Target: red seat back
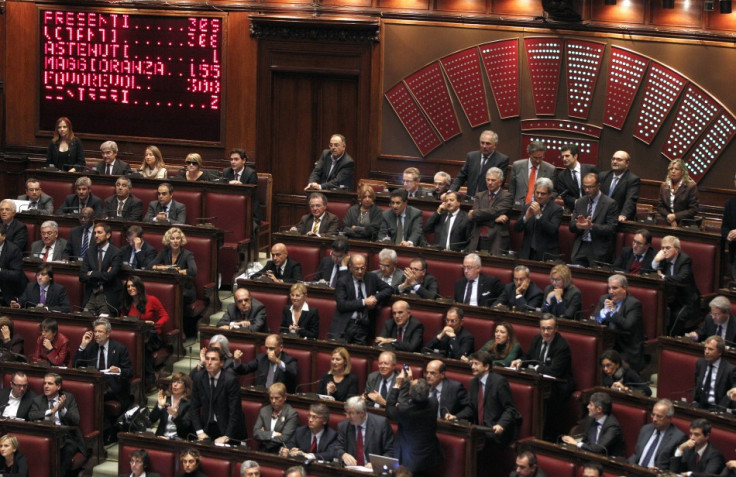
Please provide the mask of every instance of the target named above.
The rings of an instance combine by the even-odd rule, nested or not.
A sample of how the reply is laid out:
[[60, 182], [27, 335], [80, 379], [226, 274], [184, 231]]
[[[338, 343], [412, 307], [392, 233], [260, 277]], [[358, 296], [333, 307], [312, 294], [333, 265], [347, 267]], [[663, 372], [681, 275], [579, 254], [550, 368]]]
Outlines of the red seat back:
[[200, 468], [203, 474], [214, 476], [226, 476], [230, 474], [230, 470], [231, 465], [230, 461], [212, 457], [202, 456], [200, 462]]
[[[578, 363], [589, 362], [591, 356], [597, 356], [597, 338], [593, 336], [588, 336], [570, 333], [564, 333], [563, 335], [568, 342], [571, 350], [572, 363]], [[581, 366], [572, 364], [572, 370], [577, 389], [586, 389], [595, 385], [599, 376], [599, 371], [597, 366]]]
[[692, 391], [686, 391], [694, 387], [696, 362], [701, 357], [693, 354], [681, 353], [673, 350], [663, 349], [660, 354], [658, 373], [657, 391], [657, 395], [666, 397], [674, 401], [684, 397], [689, 402], [692, 398]]
[[[18, 439], [19, 449], [27, 458], [28, 470], [28, 475], [35, 477], [52, 477], [52, 465], [50, 458], [52, 454], [53, 444], [53, 439], [49, 436], [44, 436], [27, 434], [16, 432], [11, 433]], [[53, 475], [57, 475], [54, 468]]]
[[574, 462], [569, 462], [553, 456], [542, 454], [537, 454], [537, 459], [538, 467], [544, 470], [547, 476], [564, 477], [574, 477], [576, 468]]
[[488, 341], [493, 339], [494, 337], [495, 322], [485, 318], [479, 318], [468, 316], [466, 315], [463, 320], [463, 325], [475, 338], [475, 350], [479, 349]]
[[186, 223], [190, 225], [197, 225], [202, 222], [196, 219], [203, 217], [202, 200], [202, 192], [198, 191], [177, 189], [175, 183], [174, 186], [175, 190], [173, 194], [174, 200], [185, 205], [186, 209]]
[[513, 272], [512, 268], [504, 268], [489, 266], [481, 266], [481, 274], [494, 276], [500, 280], [502, 284], [506, 284], [511, 282], [513, 277]]
[[641, 408], [627, 405], [621, 402], [614, 401], [612, 412], [620, 422], [626, 448], [626, 456], [634, 454], [639, 431], [648, 421], [648, 410]]
[[288, 252], [289, 258], [301, 264], [302, 272], [302, 276], [308, 280], [316, 273], [319, 263], [321, 255], [320, 248], [315, 246], [307, 245], [300, 245], [288, 244]]
[[43, 192], [53, 197], [55, 210], [61, 207], [66, 197], [70, 194], [74, 193], [74, 181], [63, 181], [49, 180], [41, 183], [41, 185]]
[[[175, 473], [177, 457], [174, 452], [152, 449], [147, 449], [150, 459], [151, 464], [150, 468], [151, 472], [159, 473], [163, 477], [174, 477]], [[120, 449], [119, 458], [118, 475], [130, 475], [131, 472], [129, 462], [131, 452], [138, 448], [125, 445]]]
[[333, 315], [336, 313], [336, 303], [334, 299], [316, 298], [309, 297], [307, 301], [310, 308], [314, 308], [318, 310], [319, 314], [319, 339], [327, 339]]
[[533, 427], [532, 427], [534, 415], [534, 396], [533, 398], [534, 389], [533, 385], [520, 383], [513, 381], [509, 381], [509, 385], [511, 390], [515, 407], [523, 417], [522, 423], [519, 431], [518, 438], [533, 437]]
[[633, 296], [640, 300], [642, 305], [642, 317], [645, 335], [649, 340], [654, 339], [658, 336], [657, 329], [657, 322], [658, 318], [657, 309], [659, 294], [657, 290], [634, 286], [630, 286], [628, 292]]
[[352, 203], [348, 202], [329, 201], [327, 205], [327, 211], [336, 215], [340, 220], [341, 224], [348, 210], [352, 205]]
[[599, 298], [603, 295], [608, 293], [608, 286], [607, 281], [597, 281], [587, 279], [575, 278], [574, 283], [581, 292], [582, 296], [582, 319], [587, 319], [593, 312], [598, 303]]
[[[248, 435], [251, 436], [258, 417], [259, 411], [263, 405], [268, 404], [266, 402], [243, 399], [241, 401], [241, 407], [244, 415], [245, 427]], [[258, 442], [254, 439], [249, 442], [249, 446], [254, 445], [257, 451], [258, 446]]]
[[468, 443], [466, 438], [459, 436], [438, 432], [437, 435], [444, 454], [445, 458], [438, 470], [438, 475], [451, 475], [462, 476], [466, 474], [465, 462], [465, 450]]
[[431, 260], [427, 260], [427, 266], [428, 272], [438, 280], [440, 296], [449, 297], [454, 297], [454, 285], [457, 280], [463, 277], [463, 273], [461, 265], [457, 263], [449, 261]]
[[251, 297], [256, 299], [263, 303], [266, 309], [267, 316], [267, 320], [270, 331], [277, 333], [280, 327], [283, 307], [287, 305], [289, 300], [288, 297], [279, 293], [266, 293], [258, 291], [251, 291]]
[[249, 199], [246, 195], [220, 193], [209, 191], [205, 197], [205, 216], [210, 217], [216, 217], [208, 221], [217, 227], [225, 231], [224, 241], [229, 243], [236, 242], [248, 238], [246, 232], [246, 228], [249, 222], [252, 222], [252, 216], [246, 216], [246, 210]]

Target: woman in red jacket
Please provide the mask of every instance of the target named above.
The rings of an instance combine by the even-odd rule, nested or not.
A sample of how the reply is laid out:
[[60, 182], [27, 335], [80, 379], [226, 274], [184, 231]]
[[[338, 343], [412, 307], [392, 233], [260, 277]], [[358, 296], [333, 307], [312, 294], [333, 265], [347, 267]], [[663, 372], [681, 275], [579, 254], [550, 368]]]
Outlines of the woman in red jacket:
[[68, 338], [58, 331], [58, 324], [56, 320], [52, 318], [46, 318], [39, 325], [40, 331], [40, 335], [37, 339], [35, 352], [31, 358], [31, 362], [42, 362], [46, 361], [55, 366], [68, 366], [72, 357], [69, 351], [69, 342]]

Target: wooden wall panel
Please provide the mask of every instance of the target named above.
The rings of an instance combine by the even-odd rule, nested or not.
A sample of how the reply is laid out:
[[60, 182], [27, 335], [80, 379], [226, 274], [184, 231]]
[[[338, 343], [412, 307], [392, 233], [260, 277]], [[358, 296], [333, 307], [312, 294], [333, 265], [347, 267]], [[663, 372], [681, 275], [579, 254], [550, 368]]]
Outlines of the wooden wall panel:
[[5, 86], [6, 112], [6, 118], [13, 118], [6, 122], [6, 145], [26, 145], [35, 143], [35, 118], [36, 110], [35, 99], [36, 89], [28, 86], [37, 84], [36, 70], [37, 66], [36, 61], [38, 48], [37, 43], [37, 12], [35, 3], [25, 2], [6, 2], [5, 26], [6, 30], [6, 48], [5, 61], [7, 69]]

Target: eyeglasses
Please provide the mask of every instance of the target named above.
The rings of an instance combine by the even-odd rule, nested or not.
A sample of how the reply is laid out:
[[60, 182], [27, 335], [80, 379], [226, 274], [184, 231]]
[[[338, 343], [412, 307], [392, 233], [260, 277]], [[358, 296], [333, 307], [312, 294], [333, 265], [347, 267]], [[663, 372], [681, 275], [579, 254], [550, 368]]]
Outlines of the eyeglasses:
[[28, 384], [18, 384], [14, 382], [11, 382], [11, 384], [13, 387], [22, 388], [27, 388], [28, 386]]
[[200, 165], [195, 161], [185, 161], [185, 165]]

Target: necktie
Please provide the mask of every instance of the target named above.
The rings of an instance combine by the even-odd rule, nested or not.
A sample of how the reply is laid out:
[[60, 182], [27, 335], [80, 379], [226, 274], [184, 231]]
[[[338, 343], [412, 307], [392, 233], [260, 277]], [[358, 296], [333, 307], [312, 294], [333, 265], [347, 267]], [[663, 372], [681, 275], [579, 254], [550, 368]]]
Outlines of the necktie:
[[45, 262], [48, 260], [48, 256], [50, 251], [50, 247], [46, 246], [44, 249], [44, 253], [42, 259], [43, 262]]
[[444, 245], [446, 249], [451, 249], [452, 244], [451, 243], [451, 232], [453, 224], [453, 220], [454, 216], [453, 214], [448, 214], [445, 222], [444, 233], [445, 240], [443, 245]]
[[483, 384], [479, 379], [478, 384], [478, 393], [477, 397], [478, 403], [478, 425], [484, 425], [484, 393]]
[[610, 186], [608, 195], [610, 196], [613, 194], [615, 187], [616, 187], [619, 180], [619, 177], [615, 175], [614, 176]]
[[282, 267], [276, 267], [275, 274], [276, 278], [281, 279], [283, 275], [282, 271]]
[[700, 454], [696, 452], [696, 470], [701, 470], [700, 467], [701, 456]]
[[102, 270], [103, 250], [101, 248], [98, 251], [98, 259], [97, 270], [100, 271]]
[[527, 193], [525, 199], [525, 203], [529, 203], [532, 201], [534, 192], [534, 187], [536, 180], [537, 170], [537, 166], [533, 166], [529, 175]]
[[37, 209], [37, 203], [38, 202], [34, 201], [30, 203], [29, 208], [32, 209]]
[[89, 237], [88, 233], [89, 229], [87, 229], [82, 231], [83, 235], [81, 247], [81, 251], [80, 255], [82, 258], [85, 257], [89, 244]]
[[169, 206], [167, 205], [165, 206], [164, 207], [164, 211], [166, 215], [166, 216], [168, 220], [169, 214]]
[[589, 430], [588, 435], [588, 439], [589, 443], [596, 444], [598, 439], [598, 430], [600, 423], [597, 421], [593, 421]]
[[582, 189], [580, 188], [580, 184], [578, 180], [577, 174], [577, 170], [573, 169], [572, 171], [573, 179], [578, 190], [578, 197], [582, 197]]
[[235, 173], [235, 181], [239, 181], [240, 179], [240, 173]]
[[463, 303], [466, 304], [470, 304], [474, 280], [468, 280], [466, 291]]
[[649, 448], [644, 456], [639, 463], [640, 466], [647, 467], [655, 466], [655, 462], [653, 460], [655, 451], [659, 443], [661, 436], [658, 430], [655, 429], [653, 436], [654, 439], [652, 440]]
[[269, 362], [269, 367], [266, 379], [266, 388], [269, 388], [274, 382], [275, 370], [275, 366], [273, 363]]
[[709, 363], [708, 367], [708, 371], [705, 378], [705, 382], [703, 384], [703, 395], [700, 403], [706, 406], [709, 402], [711, 389], [711, 384], [713, 373], [713, 365]]
[[543, 342], [539, 357], [540, 364], [544, 364], [546, 357], [547, 350], [548, 344], [547, 342]]
[[401, 243], [404, 239], [403, 223], [402, 216], [398, 215], [400, 216], [397, 216], [397, 224], [396, 222], [397, 227], [395, 241], [396, 245], [401, 244]]
[[314, 220], [313, 226], [311, 232], [311, 233], [316, 234], [320, 231], [319, 230], [320, 219], [318, 218]]
[[213, 409], [214, 409], [213, 400], [214, 402], [214, 394], [216, 386], [215, 379], [214, 377], [210, 376], [210, 390], [209, 388], [210, 394], [208, 416], [208, 424], [214, 422], [215, 420]]
[[385, 399], [387, 396], [387, 380], [383, 378], [381, 388], [380, 387], [380, 392], [381, 396]]
[[86, 200], [83, 204], [80, 200], [79, 207], [79, 211], [77, 212], [81, 214], [82, 210], [87, 206], [87, 202]]
[[722, 325], [718, 325], [716, 332], [716, 333], [717, 336], [721, 336], [722, 330], [723, 330], [723, 326]]
[[41, 305], [45, 305], [46, 295], [46, 291], [44, 287], [41, 287], [40, 292], [40, 299], [39, 301]]
[[485, 184], [485, 171], [484, 171], [487, 160], [487, 158], [481, 155], [480, 162], [479, 176], [478, 176], [476, 188], [476, 192], [482, 191]]
[[397, 340], [398, 342], [402, 342], [403, 340], [403, 327], [399, 327], [397, 330]]
[[314, 453], [317, 449], [317, 440], [315, 435], [313, 435], [313, 437], [309, 452], [312, 453]]
[[106, 175], [112, 175], [112, 167], [109, 163], [106, 168]]
[[118, 201], [117, 216], [121, 218], [123, 214], [123, 210], [124, 202], [119, 200]]
[[330, 287], [335, 289], [336, 285], [336, 281], [339, 271], [339, 265], [335, 264], [334, 266], [333, 264], [333, 271], [331, 275], [330, 283]]
[[356, 460], [358, 466], [365, 466], [365, 456], [363, 438], [362, 426], [357, 426], [356, 449]]
[[435, 388], [431, 391], [431, 395], [438, 403], [438, 418], [442, 418], [442, 414], [441, 413], [438, 393], [436, 388]]
[[[593, 200], [589, 200], [588, 203], [586, 217], [591, 217], [592, 219], [593, 211]], [[589, 229], [584, 232], [583, 236], [583, 240], [586, 241], [592, 241], [591, 230]]]
[[100, 354], [98, 362], [98, 369], [102, 370], [107, 369], [105, 355], [105, 346], [101, 346], [103, 347], [100, 347]]
[[365, 298], [362, 287], [363, 287], [363, 282], [364, 281], [360, 280], [358, 282], [358, 299], [362, 300]]

